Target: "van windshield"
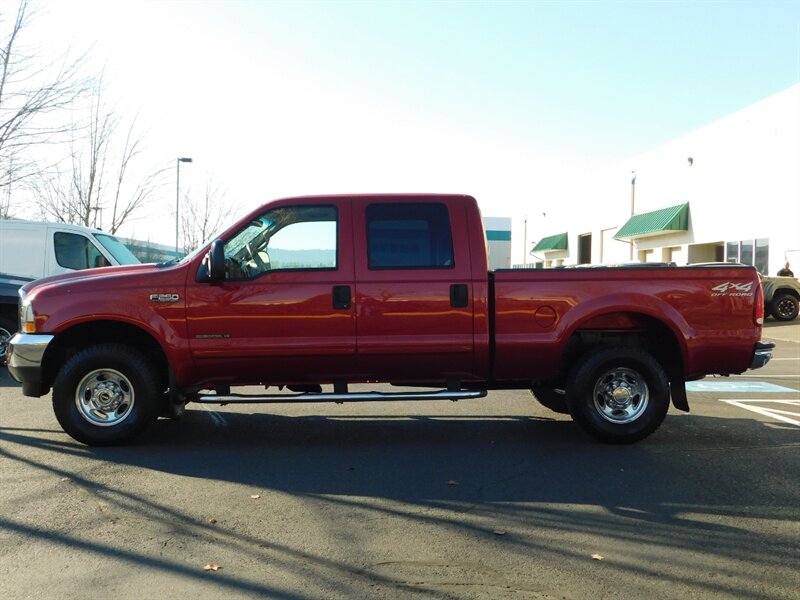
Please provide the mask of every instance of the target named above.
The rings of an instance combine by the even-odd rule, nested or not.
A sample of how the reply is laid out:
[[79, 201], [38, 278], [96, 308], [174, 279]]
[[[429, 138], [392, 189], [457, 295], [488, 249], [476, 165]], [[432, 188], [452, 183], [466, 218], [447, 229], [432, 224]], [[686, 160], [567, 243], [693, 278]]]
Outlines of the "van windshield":
[[125, 245], [116, 238], [110, 235], [104, 234], [95, 234], [96, 238], [113, 257], [119, 265], [141, 264], [138, 259]]

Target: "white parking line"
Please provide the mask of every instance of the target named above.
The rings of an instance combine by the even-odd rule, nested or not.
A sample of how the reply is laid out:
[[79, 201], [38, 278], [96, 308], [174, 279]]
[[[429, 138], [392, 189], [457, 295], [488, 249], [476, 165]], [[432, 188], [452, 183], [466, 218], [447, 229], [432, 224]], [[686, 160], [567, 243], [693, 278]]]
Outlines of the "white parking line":
[[200, 404], [201, 408], [206, 411], [216, 426], [226, 427], [228, 424], [225, 418], [219, 413], [209, 408], [204, 404]]
[[751, 378], [763, 379], [776, 378], [782, 378], [786, 379], [790, 378], [794, 378], [796, 379], [800, 377], [800, 373], [792, 375], [778, 375], [756, 374], [746, 374], [732, 375], [732, 377]]
[[[720, 399], [720, 401], [772, 418], [800, 427], [800, 399], [793, 400], [771, 399]], [[766, 404], [777, 404], [782, 408], [790, 406], [798, 408], [796, 411], [789, 411], [773, 408], [772, 409], [754, 405], [750, 403]], [[784, 415], [790, 415], [796, 418], [791, 418]]]

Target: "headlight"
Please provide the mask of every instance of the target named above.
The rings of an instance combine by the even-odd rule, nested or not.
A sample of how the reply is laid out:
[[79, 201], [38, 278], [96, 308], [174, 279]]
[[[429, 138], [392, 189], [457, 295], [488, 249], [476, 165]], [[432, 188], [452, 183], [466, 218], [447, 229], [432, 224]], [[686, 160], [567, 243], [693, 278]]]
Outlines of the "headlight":
[[19, 331], [25, 333], [36, 333], [35, 314], [31, 303], [21, 291], [20, 293], [19, 316]]

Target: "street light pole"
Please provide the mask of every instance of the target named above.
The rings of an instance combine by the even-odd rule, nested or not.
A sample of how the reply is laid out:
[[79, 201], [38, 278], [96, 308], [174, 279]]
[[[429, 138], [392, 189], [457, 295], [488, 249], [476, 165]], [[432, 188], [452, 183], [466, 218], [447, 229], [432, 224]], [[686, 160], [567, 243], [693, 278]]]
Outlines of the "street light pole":
[[180, 157], [177, 160], [176, 195], [176, 223], [175, 227], [176, 231], [175, 235], [176, 239], [175, 243], [176, 261], [179, 257], [179, 213], [180, 191], [180, 167], [181, 163], [189, 163], [193, 162], [192, 158]]
[[524, 248], [523, 255], [523, 267], [527, 268], [527, 260], [528, 252], [527, 248], [528, 220], [526, 214], [524, 221], [524, 237], [523, 250]]
[[[636, 172], [635, 170], [632, 171], [631, 188], [631, 200], [630, 217], [632, 218], [634, 214], [635, 206], [635, 192], [636, 176]], [[633, 257], [634, 242], [632, 238], [629, 243], [630, 247], [629, 259], [632, 263]]]

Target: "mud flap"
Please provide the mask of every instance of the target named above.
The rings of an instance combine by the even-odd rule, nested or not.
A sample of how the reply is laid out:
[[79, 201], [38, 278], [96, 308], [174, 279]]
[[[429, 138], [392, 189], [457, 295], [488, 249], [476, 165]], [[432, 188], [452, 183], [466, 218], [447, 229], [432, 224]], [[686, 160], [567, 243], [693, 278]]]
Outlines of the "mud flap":
[[670, 390], [672, 402], [676, 409], [685, 412], [690, 412], [687, 395], [686, 393], [685, 382], [682, 378], [677, 379], [670, 378]]

